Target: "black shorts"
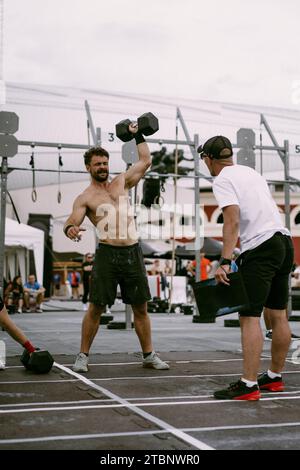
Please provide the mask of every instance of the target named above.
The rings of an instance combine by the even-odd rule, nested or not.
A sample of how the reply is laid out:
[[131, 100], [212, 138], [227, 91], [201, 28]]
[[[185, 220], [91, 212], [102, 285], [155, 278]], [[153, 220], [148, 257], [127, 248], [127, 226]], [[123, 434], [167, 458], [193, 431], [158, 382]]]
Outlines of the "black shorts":
[[13, 302], [16, 302], [23, 299], [23, 294], [21, 293], [14, 292], [10, 292], [8, 296], [9, 299], [13, 300]]
[[91, 278], [91, 283], [90, 302], [99, 306], [113, 306], [117, 293], [117, 286], [120, 285], [122, 299], [125, 304], [136, 305], [142, 304], [151, 299], [151, 297], [142, 251], [138, 243], [128, 246], [117, 247], [100, 243], [96, 253]]
[[239, 314], [243, 316], [260, 317], [264, 307], [278, 310], [282, 310], [287, 307], [289, 291], [289, 276], [293, 266], [294, 254], [294, 250], [292, 241], [290, 237], [277, 232], [269, 239], [264, 242], [256, 248], [244, 252], [237, 260], [237, 264], [242, 275], [249, 299], [249, 308]]

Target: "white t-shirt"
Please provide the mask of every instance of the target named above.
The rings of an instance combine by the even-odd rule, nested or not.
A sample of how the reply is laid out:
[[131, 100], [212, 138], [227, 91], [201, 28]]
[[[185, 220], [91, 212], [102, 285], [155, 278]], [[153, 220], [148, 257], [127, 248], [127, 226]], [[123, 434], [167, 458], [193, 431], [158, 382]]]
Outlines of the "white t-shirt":
[[290, 236], [290, 232], [284, 226], [277, 206], [273, 199], [265, 179], [257, 172], [249, 167], [241, 165], [233, 165], [224, 168], [214, 180], [213, 185], [213, 192], [220, 208], [232, 205], [238, 205], [240, 210], [240, 239], [242, 252], [255, 248], [273, 236], [277, 231]]

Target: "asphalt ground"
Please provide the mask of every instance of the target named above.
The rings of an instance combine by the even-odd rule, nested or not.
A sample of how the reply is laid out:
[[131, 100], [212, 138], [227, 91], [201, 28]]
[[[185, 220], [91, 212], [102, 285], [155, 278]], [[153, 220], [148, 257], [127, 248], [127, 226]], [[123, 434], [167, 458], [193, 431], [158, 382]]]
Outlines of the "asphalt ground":
[[[21, 367], [19, 359], [20, 348], [2, 332], [0, 336], [6, 342], [8, 353], [6, 370], [0, 372], [0, 450], [100, 450], [122, 451], [135, 450], [188, 451], [212, 449], [219, 450], [300, 450], [300, 364], [294, 364], [291, 359], [292, 348], [285, 369], [286, 390], [282, 393], [265, 393], [259, 402], [221, 401], [213, 399], [213, 392], [238, 379], [242, 370], [242, 360], [239, 329], [223, 327], [223, 319], [212, 325], [193, 324], [191, 316], [159, 314], [151, 315], [154, 341], [161, 357], [169, 362], [171, 370], [159, 371], [142, 368], [141, 356], [134, 331], [108, 330], [104, 325], [95, 340], [90, 358], [90, 371], [86, 374], [75, 374], [71, 369], [79, 343], [82, 312], [67, 312], [15, 315], [14, 319], [30, 336], [34, 344], [49, 348], [56, 362], [51, 372], [46, 375], [35, 375]], [[262, 370], [266, 370], [269, 364], [270, 342], [266, 342], [262, 359]], [[293, 332], [300, 334], [300, 322], [292, 323]], [[123, 314], [114, 313], [117, 319], [124, 318]]]

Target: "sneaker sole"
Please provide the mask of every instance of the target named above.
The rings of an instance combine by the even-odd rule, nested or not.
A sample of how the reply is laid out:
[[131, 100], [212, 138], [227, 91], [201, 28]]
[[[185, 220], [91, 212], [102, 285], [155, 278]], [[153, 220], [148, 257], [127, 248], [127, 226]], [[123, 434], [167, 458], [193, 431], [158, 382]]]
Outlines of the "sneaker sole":
[[250, 401], [258, 401], [261, 397], [261, 393], [258, 391], [243, 395], [242, 396], [233, 398], [233, 400], [238, 400], [243, 401], [241, 400]]
[[249, 394], [245, 394], [237, 397], [219, 396], [214, 395], [214, 398], [218, 400], [227, 400], [246, 401], [257, 401], [261, 398], [261, 394], [260, 391], [256, 391]]
[[73, 367], [72, 370], [75, 372], [80, 373], [84, 373], [88, 372], [88, 369], [83, 369], [85, 370], [81, 369], [78, 369]]
[[143, 364], [143, 368], [149, 368], [159, 370], [169, 370], [169, 367], [155, 367], [154, 365], [150, 364]]
[[281, 382], [274, 382], [276, 383], [267, 384], [260, 386], [260, 390], [264, 390], [272, 392], [283, 392], [285, 389], [285, 387], [283, 383]]

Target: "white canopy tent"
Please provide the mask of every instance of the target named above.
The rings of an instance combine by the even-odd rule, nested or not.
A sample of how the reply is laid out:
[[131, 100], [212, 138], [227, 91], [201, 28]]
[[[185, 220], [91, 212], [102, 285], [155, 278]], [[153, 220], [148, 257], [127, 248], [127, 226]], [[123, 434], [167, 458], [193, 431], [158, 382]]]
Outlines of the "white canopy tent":
[[37, 281], [43, 285], [44, 251], [44, 233], [43, 231], [18, 222], [8, 218], [6, 218], [5, 233], [5, 249], [7, 256], [6, 258], [11, 276], [13, 277], [17, 273], [16, 264], [16, 256], [22, 280], [25, 280], [28, 273], [26, 273], [26, 250], [32, 250], [34, 254], [34, 258]]

